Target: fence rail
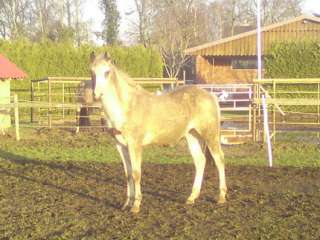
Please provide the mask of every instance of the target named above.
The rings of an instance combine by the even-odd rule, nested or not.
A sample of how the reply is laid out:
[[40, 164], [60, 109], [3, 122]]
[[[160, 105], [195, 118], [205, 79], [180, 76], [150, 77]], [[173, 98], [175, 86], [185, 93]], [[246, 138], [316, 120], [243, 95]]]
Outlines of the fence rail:
[[273, 140], [275, 141], [277, 133], [289, 131], [303, 130], [310, 131], [314, 130], [319, 131], [320, 127], [320, 78], [285, 79], [281, 78], [282, 79], [268, 79], [254, 80], [255, 86], [255, 93], [254, 102], [256, 107], [254, 111], [254, 135], [256, 140], [261, 139], [261, 112], [262, 96], [266, 95], [266, 102], [271, 113], [269, 121], [270, 128], [272, 131]]
[[[182, 80], [178, 80], [177, 78], [153, 78], [151, 77], [143, 78], [139, 77], [141, 78], [132, 78], [136, 83], [149, 85], [156, 84], [160, 85], [163, 84], [172, 84], [183, 85], [186, 83]], [[82, 81], [89, 81], [92, 79], [89, 77], [45, 77], [43, 78], [31, 80], [31, 82], [35, 83], [42, 82], [40, 83], [45, 83], [49, 81], [52, 83], [78, 83]]]
[[[80, 94], [81, 91], [85, 92], [87, 87], [84, 82], [88, 82], [92, 79], [89, 77], [49, 77], [51, 76], [39, 79], [31, 80], [31, 102], [38, 102], [35, 106], [31, 108], [31, 120], [32, 124], [37, 118], [39, 119], [43, 115], [48, 117], [48, 125], [51, 126], [52, 124], [52, 113], [51, 115], [52, 109], [50, 109], [56, 107], [51, 104], [54, 102], [61, 102], [62, 106], [60, 110], [63, 120], [68, 112], [67, 113], [68, 108], [81, 108], [85, 106], [81, 105], [72, 105], [82, 100], [78, 98], [86, 98], [85, 93]], [[176, 78], [131, 78], [138, 84], [159, 88], [162, 91], [168, 89], [172, 89], [180, 85], [184, 85], [184, 81], [179, 80]], [[49, 104], [45, 105], [39, 104], [39, 102], [47, 102]], [[83, 84], [83, 86], [79, 85]]]
[[224, 137], [224, 143], [240, 143], [252, 138], [252, 105], [251, 105], [253, 98], [253, 84], [199, 84], [197, 86], [217, 96], [218, 98], [221, 111], [221, 117], [223, 122], [222, 127], [222, 133]]
[[[235, 135], [239, 133], [248, 136], [252, 135], [255, 141], [260, 141], [263, 135], [261, 107], [261, 96], [265, 94], [269, 112], [269, 123], [274, 142], [277, 133], [282, 133], [286, 131], [306, 130], [307, 131], [319, 131], [320, 127], [320, 79], [263, 79], [259, 81], [254, 80], [254, 85], [249, 84], [215, 85], [197, 85], [200, 87], [218, 96], [221, 107], [223, 124], [223, 134], [228, 135]], [[32, 123], [37, 120], [37, 126], [53, 126], [53, 120], [60, 124], [64, 122], [70, 124], [66, 127], [77, 127], [78, 123], [77, 114], [81, 108], [99, 109], [94, 111], [100, 114], [100, 104], [86, 104], [75, 101], [75, 97], [79, 97], [79, 94], [65, 89], [59, 92], [55, 92], [53, 88], [50, 89], [49, 84], [42, 88], [43, 82], [56, 81], [62, 88], [64, 82], [70, 80], [70, 78], [64, 77], [51, 77], [33, 81], [34, 89], [40, 85], [40, 92], [32, 92], [32, 101], [12, 101], [9, 103], [0, 105], [0, 109], [9, 109], [16, 110], [12, 113], [12, 117], [17, 109], [31, 109]], [[173, 84], [174, 88], [184, 82], [174, 79], [157, 79], [147, 84]], [[80, 84], [81, 81], [90, 79], [83, 77], [72, 78], [72, 83]], [[101, 117], [97, 115], [90, 116], [96, 121]], [[136, 80], [144, 84], [145, 78], [140, 78]], [[301, 84], [309, 87], [297, 88]], [[39, 115], [35, 120], [35, 113]], [[282, 91], [284, 85], [286, 90]], [[58, 125], [62, 128], [66, 126]], [[46, 125], [43, 121], [47, 121]]]

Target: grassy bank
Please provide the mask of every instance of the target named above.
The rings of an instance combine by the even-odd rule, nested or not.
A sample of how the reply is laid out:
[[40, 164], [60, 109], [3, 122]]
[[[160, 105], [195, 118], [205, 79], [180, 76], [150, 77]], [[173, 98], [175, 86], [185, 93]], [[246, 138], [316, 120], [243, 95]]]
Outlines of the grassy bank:
[[[111, 162], [120, 163], [120, 159], [114, 145], [114, 141], [105, 133], [94, 131], [85, 131], [75, 135], [72, 131], [62, 130], [30, 130], [24, 129], [21, 134], [22, 138], [20, 142], [15, 141], [13, 132], [9, 132], [9, 136], [0, 136], [0, 159], [13, 158], [52, 161], [84, 161]], [[320, 150], [318, 144], [304, 141], [290, 141], [290, 138], [283, 141], [279, 141], [273, 146], [274, 164], [276, 166], [313, 167], [320, 167]], [[230, 146], [222, 146], [225, 153], [225, 160], [227, 165], [243, 165], [266, 166], [267, 160], [266, 149], [262, 146], [258, 144], [250, 143], [246, 144]], [[178, 144], [179, 145], [166, 147], [156, 146], [149, 146], [145, 148], [143, 154], [144, 162], [155, 163], [192, 163], [192, 160], [184, 141]]]

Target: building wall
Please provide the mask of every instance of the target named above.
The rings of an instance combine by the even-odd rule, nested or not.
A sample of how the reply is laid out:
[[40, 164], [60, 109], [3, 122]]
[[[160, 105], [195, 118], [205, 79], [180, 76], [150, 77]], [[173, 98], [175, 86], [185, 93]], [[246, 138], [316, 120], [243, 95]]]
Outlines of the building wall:
[[[199, 83], [219, 83], [223, 84], [228, 83], [251, 83], [257, 76], [257, 69], [233, 69], [231, 63], [234, 56], [243, 57], [254, 57], [257, 55], [256, 38], [256, 32], [252, 31], [213, 42], [204, 44], [187, 50], [187, 53], [196, 57], [196, 81]], [[271, 46], [276, 42], [316, 41], [320, 41], [320, 25], [319, 18], [307, 17], [299, 17], [295, 20], [284, 23], [274, 24], [267, 27], [263, 27], [262, 38], [262, 53], [267, 55]]]
[[196, 83], [202, 83], [200, 84], [209, 83], [213, 82], [211, 81], [213, 77], [213, 72], [212, 74], [214, 67], [213, 65], [210, 61], [211, 59], [207, 57], [198, 55], [196, 58]]
[[257, 69], [233, 69], [232, 64], [232, 59], [235, 57], [216, 57], [196, 56], [196, 77], [197, 83], [203, 83], [201, 84], [210, 83], [215, 84], [250, 83], [257, 77]]
[[1, 104], [6, 104], [10, 103], [10, 81], [8, 80], [0, 80], [0, 128], [9, 128], [11, 125], [10, 113], [10, 109], [1, 107]]

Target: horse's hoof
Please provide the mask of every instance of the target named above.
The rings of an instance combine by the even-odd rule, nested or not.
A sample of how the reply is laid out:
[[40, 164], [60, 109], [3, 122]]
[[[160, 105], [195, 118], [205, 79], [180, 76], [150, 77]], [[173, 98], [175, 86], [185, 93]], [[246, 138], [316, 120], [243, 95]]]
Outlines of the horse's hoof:
[[122, 210], [124, 211], [125, 210], [129, 207], [130, 200], [127, 200], [123, 205], [121, 209]]
[[130, 212], [134, 214], [138, 214], [140, 211], [140, 207], [135, 207], [135, 206], [131, 208]]
[[226, 202], [225, 198], [219, 198], [218, 200], [218, 204], [224, 204]]
[[122, 211], [124, 211], [128, 208], [128, 204], [124, 204], [121, 208]]
[[195, 201], [194, 199], [188, 199], [186, 202], [187, 205], [194, 205]]

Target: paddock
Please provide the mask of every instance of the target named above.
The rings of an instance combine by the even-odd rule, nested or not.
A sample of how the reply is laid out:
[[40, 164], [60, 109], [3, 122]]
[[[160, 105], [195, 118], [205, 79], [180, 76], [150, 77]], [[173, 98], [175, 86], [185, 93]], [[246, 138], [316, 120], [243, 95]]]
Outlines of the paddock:
[[[268, 12], [272, 7], [257, 1], [232, 6], [221, 1], [190, 1], [184, 5], [170, 0], [146, 6], [145, 1], [135, 1], [136, 9], [128, 11], [118, 11], [119, 4], [109, 7], [104, 2], [88, 11], [87, 1], [64, 1], [56, 6], [1, 3], [10, 19], [21, 20], [13, 23], [5, 19], [1, 23], [0, 49], [25, 69], [30, 77], [18, 84], [9, 76], [2, 77], [1, 71], [10, 69], [0, 64], [0, 239], [274, 239], [320, 239], [319, 223], [320, 195], [320, 79], [263, 79], [263, 77], [319, 77], [319, 61], [320, 19], [317, 14], [288, 18], [302, 11], [303, 6], [293, 3], [289, 10], [283, 5], [269, 16]], [[101, 30], [91, 29], [96, 24], [80, 13], [96, 13], [94, 8], [102, 10], [104, 18]], [[257, 30], [236, 34], [237, 28], [249, 28], [238, 24], [254, 24], [254, 16], [247, 11], [256, 10]], [[123, 13], [129, 18], [138, 14], [123, 36], [120, 26]], [[173, 78], [131, 78], [126, 75], [133, 76], [183, 76], [183, 81]], [[186, 87], [189, 76], [198, 87], [218, 97], [219, 101], [194, 86]], [[270, 21], [287, 20], [264, 26], [270, 16]], [[155, 93], [150, 94], [133, 81]], [[232, 36], [218, 40], [230, 31]], [[105, 52], [97, 57], [92, 51]], [[100, 98], [101, 103], [95, 102], [93, 96]], [[102, 105], [109, 122], [105, 121]], [[75, 77], [88, 74], [92, 77]], [[47, 74], [58, 75], [41, 78]], [[100, 38], [105, 44], [100, 47]]]
[[[185, 206], [184, 201], [189, 192], [194, 173], [185, 143], [181, 142], [176, 147], [151, 147], [146, 149], [142, 183], [145, 197], [145, 206], [139, 216], [135, 217], [119, 209], [125, 194], [118, 189], [125, 189], [125, 178], [119, 173], [123, 171], [111, 138], [98, 128], [88, 127], [85, 131], [75, 134], [76, 125], [75, 114], [71, 114], [71, 125], [53, 123], [50, 128], [46, 117], [42, 127], [36, 122], [32, 125], [19, 121], [19, 112], [32, 108], [50, 108], [59, 110], [60, 119], [63, 111], [75, 111], [81, 105], [69, 103], [36, 101], [32, 103], [13, 98], [11, 103], [4, 107], [10, 107], [15, 115], [15, 126], [20, 126], [21, 141], [16, 141], [14, 128], [6, 136], [0, 136], [0, 220], [2, 235], [9, 239], [29, 237], [37, 239], [60, 238], [93, 238], [97, 239], [114, 238], [168, 238], [223, 238], [316, 239], [320, 237], [317, 225], [320, 219], [315, 210], [319, 208], [319, 173], [320, 161], [318, 151], [319, 138], [317, 131], [311, 132], [318, 123], [318, 118], [304, 119], [313, 123], [313, 127], [306, 132], [298, 132], [298, 139], [291, 137], [292, 131], [285, 132], [277, 123], [285, 124], [292, 120], [287, 115], [290, 110], [282, 105], [287, 101], [294, 105], [311, 103], [313, 115], [318, 116], [318, 101], [310, 100], [279, 101], [274, 99], [283, 99], [280, 94], [297, 94], [297, 89], [286, 89], [286, 93], [281, 93], [281, 80], [265, 80], [254, 85], [251, 101], [246, 104], [251, 108], [252, 129], [258, 130], [259, 142], [248, 141], [244, 144], [223, 146], [225, 152], [227, 181], [230, 193], [225, 206], [218, 206], [213, 197], [218, 191], [216, 184], [218, 177], [211, 162], [207, 162], [202, 193], [197, 204], [192, 207]], [[261, 103], [258, 96], [267, 95], [269, 110], [269, 125], [272, 130], [275, 122], [276, 132], [272, 132], [273, 140], [274, 168], [266, 167], [266, 151], [259, 143], [263, 138]], [[312, 100], [320, 95], [314, 86], [319, 85], [319, 80], [309, 80], [309, 90], [304, 87], [301, 91]], [[273, 108], [277, 115], [273, 123]], [[287, 117], [283, 120], [281, 112]], [[296, 80], [297, 85], [303, 80]], [[232, 106], [237, 106], [233, 99]], [[289, 136], [285, 139], [284, 132]]]
[[173, 239], [228, 239], [232, 238], [245, 239], [319, 239], [320, 235], [318, 227], [319, 217], [317, 209], [319, 209], [320, 187], [319, 155], [316, 146], [304, 143], [284, 142], [278, 143], [274, 150], [277, 160], [273, 169], [265, 166], [265, 151], [258, 146], [251, 144], [224, 146], [229, 194], [225, 205], [218, 205], [213, 197], [218, 193], [217, 185], [218, 177], [211, 162], [208, 162], [205, 172], [203, 190], [198, 202], [192, 207], [185, 205], [185, 198], [189, 195], [194, 173], [191, 159], [184, 144], [173, 147], [150, 147], [145, 150], [145, 159], [142, 182], [145, 199], [140, 215], [134, 216], [119, 209], [125, 198], [125, 185], [126, 181], [121, 164], [111, 139], [105, 134], [94, 129], [75, 135], [70, 131], [46, 128], [41, 130], [25, 129], [21, 133], [24, 137], [19, 141], [15, 141], [14, 137], [0, 137], [0, 214], [1, 236], [5, 239], [17, 239], [21, 238], [38, 239], [165, 239], [169, 237]]

